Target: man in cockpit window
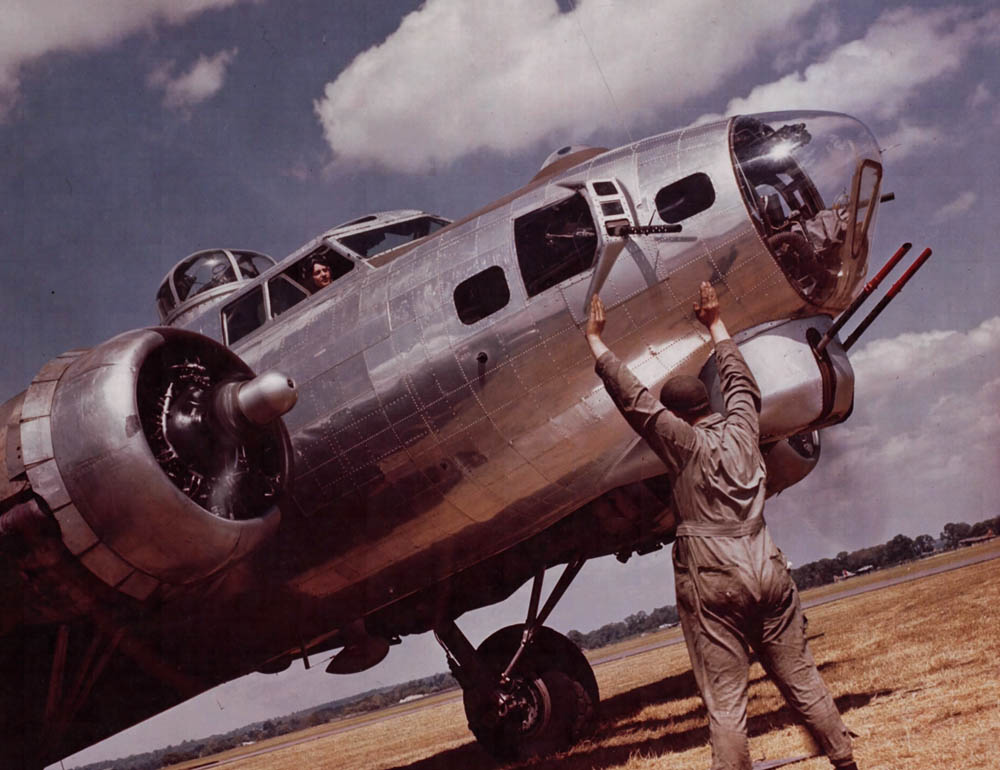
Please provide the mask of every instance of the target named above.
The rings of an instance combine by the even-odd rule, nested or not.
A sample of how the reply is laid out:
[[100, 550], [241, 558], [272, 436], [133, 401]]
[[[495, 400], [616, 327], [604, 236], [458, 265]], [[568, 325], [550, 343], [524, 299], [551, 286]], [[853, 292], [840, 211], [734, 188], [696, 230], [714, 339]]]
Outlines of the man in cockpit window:
[[599, 374], [619, 411], [665, 464], [679, 523], [673, 557], [678, 611], [695, 678], [709, 715], [714, 770], [751, 770], [746, 725], [749, 655], [752, 648], [789, 703], [798, 712], [835, 768], [856, 770], [850, 736], [807, 648], [801, 604], [782, 552], [774, 544], [764, 523], [765, 467], [758, 445], [760, 394], [756, 382], [720, 316], [716, 290], [705, 281], [694, 314], [709, 331], [715, 347], [726, 416], [712, 412], [705, 386], [692, 376], [673, 377], [664, 384], [658, 402], [601, 340], [606, 312], [596, 293], [592, 298], [586, 334]]
[[330, 266], [324, 262], [317, 259], [311, 263], [309, 276], [310, 288], [313, 293], [328, 286], [332, 283], [332, 272]]

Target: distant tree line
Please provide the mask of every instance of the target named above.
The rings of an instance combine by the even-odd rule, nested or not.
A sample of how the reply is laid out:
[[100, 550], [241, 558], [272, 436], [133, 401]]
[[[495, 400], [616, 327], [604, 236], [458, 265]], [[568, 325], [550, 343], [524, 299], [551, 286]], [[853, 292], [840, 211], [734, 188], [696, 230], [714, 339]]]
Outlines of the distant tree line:
[[650, 613], [641, 610], [629, 616], [623, 621], [606, 624], [585, 634], [574, 629], [566, 635], [572, 642], [583, 649], [597, 649], [662, 627], [676, 624], [679, 619], [677, 609], [673, 604], [653, 609]]
[[831, 583], [845, 572], [856, 573], [863, 568], [880, 569], [923, 557], [938, 550], [951, 550], [959, 547], [960, 540], [1000, 532], [1000, 515], [971, 525], [964, 522], [946, 524], [937, 540], [930, 535], [922, 534], [913, 539], [900, 533], [884, 544], [865, 548], [852, 552], [841, 551], [835, 558], [826, 558], [805, 564], [792, 570], [792, 577], [800, 590]]
[[153, 751], [134, 755], [121, 759], [100, 761], [79, 767], [78, 770], [155, 770], [190, 760], [213, 755], [250, 742], [255, 742], [327, 723], [334, 720], [391, 706], [408, 697], [428, 695], [459, 687], [450, 673], [440, 673], [432, 676], [369, 691], [323, 704], [282, 717], [275, 717], [211, 737], [192, 740]]

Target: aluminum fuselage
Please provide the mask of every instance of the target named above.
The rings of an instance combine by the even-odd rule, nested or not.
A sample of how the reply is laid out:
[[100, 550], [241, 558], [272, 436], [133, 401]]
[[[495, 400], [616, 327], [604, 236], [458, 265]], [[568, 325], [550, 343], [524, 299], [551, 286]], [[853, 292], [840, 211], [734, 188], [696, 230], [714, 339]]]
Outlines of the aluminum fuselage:
[[[674, 373], [698, 374], [711, 353], [710, 340], [691, 312], [699, 284], [707, 279], [717, 285], [726, 320], [733, 334], [777, 319], [836, 312], [853, 296], [866, 268], [859, 262], [843, 276], [835, 298], [821, 307], [811, 305], [790, 284], [753, 224], [734, 167], [728, 122], [654, 136], [535, 182], [501, 202], [426, 239], [379, 268], [363, 263], [336, 283], [238, 342], [233, 349], [257, 372], [275, 369], [296, 379], [300, 401], [285, 418], [295, 452], [295, 482], [274, 541], [262, 550], [270, 574], [249, 580], [249, 585], [280, 584], [280, 604], [304, 607], [295, 633], [308, 640], [352, 616], [369, 614], [522, 542], [609, 490], [663, 471], [621, 418], [595, 375], [582, 330], [587, 297], [597, 289], [610, 310], [606, 341], [650, 388]], [[682, 221], [684, 241], [663, 234], [613, 239], [599, 230], [596, 265], [534, 296], [528, 296], [518, 261], [513, 224], [517, 218], [580, 191], [597, 212], [588, 182], [615, 180], [624, 192], [633, 223], [661, 223], [654, 198], [663, 187], [695, 173], [707, 174], [716, 195], [711, 207]], [[511, 297], [505, 306], [470, 325], [459, 319], [454, 296], [456, 285], [494, 265], [503, 270]], [[188, 328], [220, 337], [218, 310], [187, 324]], [[319, 238], [288, 257], [261, 281], [314, 247]]]

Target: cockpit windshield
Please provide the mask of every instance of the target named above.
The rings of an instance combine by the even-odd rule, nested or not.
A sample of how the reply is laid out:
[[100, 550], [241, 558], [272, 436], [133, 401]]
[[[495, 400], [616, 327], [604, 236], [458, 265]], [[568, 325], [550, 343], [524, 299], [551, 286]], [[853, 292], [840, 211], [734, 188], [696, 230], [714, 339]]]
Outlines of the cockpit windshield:
[[417, 218], [380, 227], [376, 227], [354, 234], [334, 237], [355, 253], [366, 259], [427, 236], [445, 226], [447, 222], [427, 215]]
[[816, 306], [838, 308], [849, 302], [853, 289], [866, 273], [872, 218], [877, 207], [882, 171], [878, 146], [865, 125], [848, 116], [831, 113], [774, 113], [762, 115], [736, 117], [731, 126], [731, 146], [738, 178], [755, 225], [788, 278], [804, 298]]

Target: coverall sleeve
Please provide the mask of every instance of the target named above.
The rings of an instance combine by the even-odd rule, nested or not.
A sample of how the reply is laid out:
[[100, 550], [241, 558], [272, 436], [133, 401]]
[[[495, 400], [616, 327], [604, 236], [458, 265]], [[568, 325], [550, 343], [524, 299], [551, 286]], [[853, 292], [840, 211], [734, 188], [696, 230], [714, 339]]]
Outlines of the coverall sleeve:
[[695, 440], [695, 433], [689, 424], [675, 415], [660, 403], [620, 360], [609, 350], [598, 358], [595, 368], [616, 406], [632, 428], [643, 438], [666, 465], [670, 475], [675, 475], [681, 471], [691, 454]]
[[717, 362], [720, 380], [720, 387], [723, 397], [727, 416], [726, 420], [727, 428], [745, 435], [755, 443], [759, 437], [759, 416], [761, 397], [758, 385], [737, 346], [732, 340], [724, 340], [716, 346]]

